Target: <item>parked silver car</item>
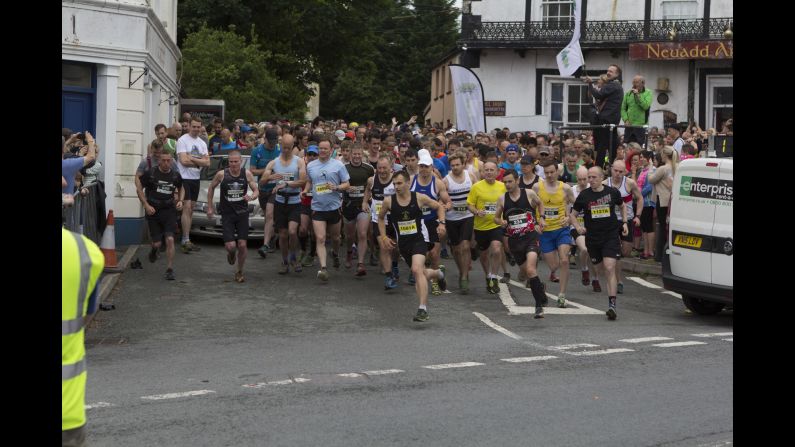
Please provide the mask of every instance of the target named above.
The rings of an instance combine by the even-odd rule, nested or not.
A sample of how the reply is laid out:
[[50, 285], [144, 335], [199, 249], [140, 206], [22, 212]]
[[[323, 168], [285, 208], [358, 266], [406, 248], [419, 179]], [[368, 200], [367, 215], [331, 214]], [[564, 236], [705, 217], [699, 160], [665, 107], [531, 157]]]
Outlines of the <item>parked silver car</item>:
[[[210, 183], [217, 172], [228, 167], [228, 155], [212, 155], [210, 159], [210, 166], [202, 169], [200, 175], [200, 189], [197, 202], [194, 208], [191, 230], [191, 235], [207, 236], [221, 238], [223, 234], [220, 215], [218, 214], [220, 199], [220, 184], [215, 190], [214, 194], [216, 215], [213, 219], [209, 219], [206, 214], [207, 204], [207, 195]], [[258, 201], [252, 201], [248, 206], [250, 214], [248, 240], [262, 240], [264, 236], [264, 217]], [[248, 169], [251, 155], [242, 155], [242, 169]]]

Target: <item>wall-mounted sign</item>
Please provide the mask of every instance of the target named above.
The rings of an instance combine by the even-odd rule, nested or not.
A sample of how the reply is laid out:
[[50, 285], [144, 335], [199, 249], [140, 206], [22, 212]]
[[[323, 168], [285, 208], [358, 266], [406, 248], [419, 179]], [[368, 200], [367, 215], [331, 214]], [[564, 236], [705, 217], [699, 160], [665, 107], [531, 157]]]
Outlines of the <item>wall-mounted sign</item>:
[[722, 41], [697, 41], [675, 42], [659, 42], [637, 43], [629, 45], [629, 52], [630, 60], [677, 60], [700, 59], [733, 59], [733, 41], [729, 40]]
[[506, 101], [484, 101], [485, 116], [506, 116]]

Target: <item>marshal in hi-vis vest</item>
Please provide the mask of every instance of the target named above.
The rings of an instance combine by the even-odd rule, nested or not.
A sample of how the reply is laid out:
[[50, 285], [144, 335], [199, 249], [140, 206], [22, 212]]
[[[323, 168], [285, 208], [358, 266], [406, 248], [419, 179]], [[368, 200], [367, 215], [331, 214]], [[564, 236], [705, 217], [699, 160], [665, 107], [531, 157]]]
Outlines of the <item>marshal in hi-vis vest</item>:
[[88, 308], [89, 298], [104, 267], [104, 256], [95, 243], [85, 237], [62, 228], [62, 431], [70, 430], [85, 425], [85, 392], [86, 376], [83, 320]]

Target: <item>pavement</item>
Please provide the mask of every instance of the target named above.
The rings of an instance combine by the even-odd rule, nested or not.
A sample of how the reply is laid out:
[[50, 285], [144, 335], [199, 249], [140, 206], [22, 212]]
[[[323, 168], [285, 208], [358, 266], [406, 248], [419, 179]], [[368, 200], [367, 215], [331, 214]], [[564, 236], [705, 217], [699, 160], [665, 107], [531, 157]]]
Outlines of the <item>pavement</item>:
[[[163, 280], [164, 260], [151, 264], [142, 256], [143, 269], [128, 269], [118, 278], [113, 291], [104, 301], [116, 303], [116, 310], [99, 313], [86, 334], [88, 369], [88, 441], [92, 446], [163, 445], [180, 446], [261, 445], [278, 446], [313, 445], [341, 446], [412, 445], [721, 446], [733, 444], [733, 310], [703, 318], [687, 312], [680, 299], [664, 290], [658, 277], [626, 271], [625, 294], [618, 296], [618, 321], [605, 319], [606, 296], [581, 285], [575, 268], [569, 283], [567, 308], [547, 307], [545, 319], [532, 319], [532, 297], [522, 284], [500, 284], [500, 295], [487, 294], [480, 266], [471, 271], [471, 294], [462, 296], [457, 290], [457, 267], [447, 260], [450, 294], [429, 297], [430, 322], [412, 323], [417, 301], [413, 288], [406, 284], [407, 268], [401, 263], [401, 285], [395, 291], [383, 291], [383, 278], [370, 266], [366, 278], [354, 278], [352, 270], [329, 268], [331, 280], [324, 284], [315, 278], [317, 266], [284, 276], [277, 275], [278, 253], [261, 260], [252, 246], [246, 266], [246, 283], [235, 283], [220, 241], [200, 241], [201, 253], [175, 254], [176, 281]], [[560, 284], [547, 283], [547, 293], [556, 294]], [[540, 264], [540, 278], [549, 277], [545, 264]]]

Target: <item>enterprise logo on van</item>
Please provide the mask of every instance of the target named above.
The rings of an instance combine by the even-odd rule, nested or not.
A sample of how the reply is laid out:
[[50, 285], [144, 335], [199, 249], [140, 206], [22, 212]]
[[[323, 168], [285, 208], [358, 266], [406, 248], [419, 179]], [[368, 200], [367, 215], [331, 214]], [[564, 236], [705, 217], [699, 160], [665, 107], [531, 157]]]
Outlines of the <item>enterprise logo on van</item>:
[[733, 201], [733, 181], [686, 176], [682, 176], [682, 181], [680, 187], [680, 195], [682, 196], [706, 198], [718, 200]]

